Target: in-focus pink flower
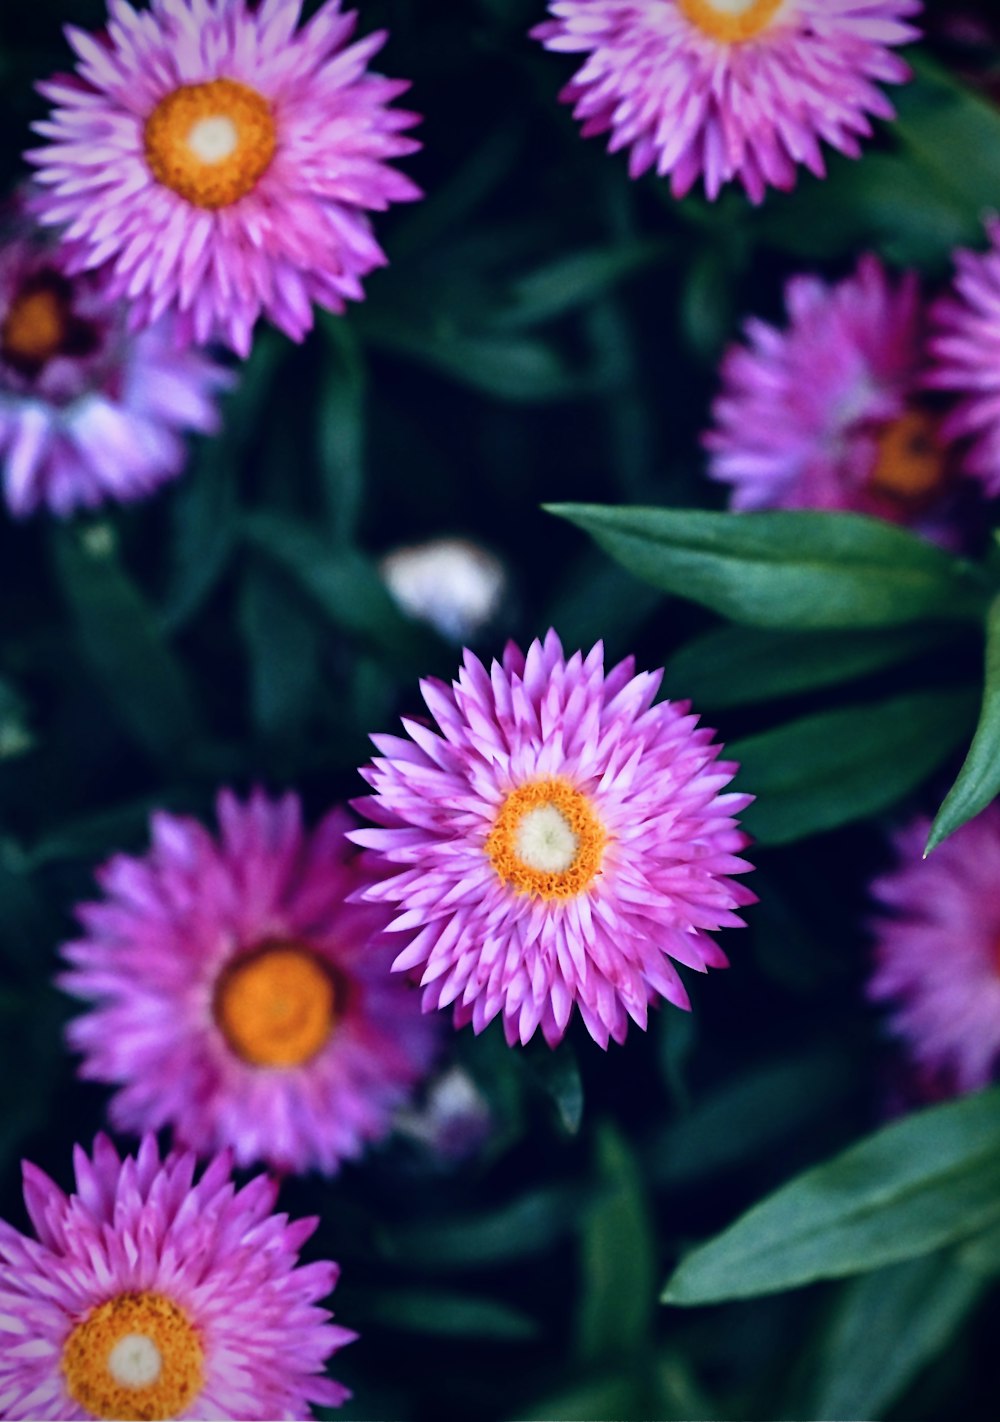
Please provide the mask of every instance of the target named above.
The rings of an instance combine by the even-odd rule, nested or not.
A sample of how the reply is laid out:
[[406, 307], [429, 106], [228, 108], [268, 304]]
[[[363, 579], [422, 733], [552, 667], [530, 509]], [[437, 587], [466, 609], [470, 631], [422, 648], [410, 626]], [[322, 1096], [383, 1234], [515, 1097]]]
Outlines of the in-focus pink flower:
[[673, 195], [683, 197], [702, 175], [707, 196], [714, 200], [723, 184], [738, 177], [754, 203], [761, 201], [767, 186], [791, 189], [800, 163], [819, 177], [825, 174], [821, 140], [853, 158], [860, 154], [860, 139], [871, 135], [869, 116], [888, 119], [895, 113], [878, 84], [905, 82], [911, 71], [891, 50], [919, 37], [907, 18], [921, 12], [921, 0], [548, 0], [552, 18], [531, 31], [550, 50], [587, 56], [560, 96], [583, 123], [584, 137], [610, 132], [609, 151], [630, 150], [629, 175], [638, 177], [654, 165], [659, 176], [670, 175]]
[[68, 275], [64, 252], [18, 224], [0, 246], [0, 462], [6, 506], [18, 517], [45, 506], [60, 516], [110, 501], [132, 501], [146, 496], [183, 470], [187, 456], [183, 431], [213, 432], [219, 423], [214, 396], [232, 382], [229, 373], [201, 352], [176, 350], [168, 317], [137, 335], [126, 331], [126, 308], [109, 295], [106, 281], [98, 274]]
[[961, 251], [956, 255], [957, 270], [953, 291], [938, 301], [932, 312], [933, 328], [929, 345], [933, 357], [927, 384], [959, 395], [958, 403], [945, 422], [944, 433], [951, 438], [970, 441], [966, 462], [967, 471], [980, 479], [988, 496], [1000, 495], [1000, 219], [994, 218], [986, 225], [991, 244], [986, 252]]
[[231, 1156], [218, 1155], [194, 1184], [195, 1156], [173, 1153], [161, 1162], [154, 1137], [145, 1137], [136, 1156], [121, 1160], [107, 1137], [97, 1136], [92, 1159], [78, 1146], [74, 1153], [76, 1192], [68, 1196], [34, 1164], [24, 1163], [24, 1198], [36, 1237], [26, 1236], [0, 1220], [0, 1415], [12, 1422], [28, 1419], [156, 1418], [231, 1419], [310, 1418], [310, 1403], [337, 1407], [350, 1395], [346, 1388], [322, 1375], [327, 1358], [358, 1335], [333, 1324], [317, 1303], [332, 1291], [340, 1270], [331, 1261], [298, 1266], [299, 1251], [318, 1221], [272, 1214], [278, 1185], [262, 1175], [237, 1192], [230, 1180]]
[[590, 1034], [603, 1046], [624, 1039], [629, 1017], [645, 1028], [648, 1003], [660, 995], [685, 1008], [688, 997], [671, 959], [700, 971], [728, 963], [709, 931], [741, 923], [734, 910], [756, 896], [728, 877], [751, 868], [738, 854], [748, 841], [733, 818], [753, 796], [721, 792], [737, 767], [717, 760], [720, 748], [683, 703], [653, 703], [662, 673], [636, 673], [631, 657], [605, 673], [602, 647], [566, 658], [554, 631], [523, 654], [512, 642], [489, 670], [469, 651], [452, 687], [431, 678], [422, 683], [423, 697], [439, 729], [404, 719], [409, 738], [372, 737], [381, 755], [363, 774], [375, 792], [355, 806], [382, 827], [350, 834], [397, 871], [367, 888], [365, 899], [398, 906], [392, 930], [407, 937], [393, 968], [420, 974], [425, 1011], [453, 1004], [456, 1026], [471, 1022], [477, 1032], [501, 1012], [508, 1041], [526, 1042], [539, 1026], [550, 1045], [562, 1039], [576, 1003]]
[[262, 312], [293, 339], [301, 340], [312, 324], [312, 302], [336, 312], [363, 295], [360, 278], [386, 261], [366, 214], [420, 195], [417, 187], [385, 162], [420, 146], [401, 132], [417, 121], [416, 115], [387, 107], [409, 84], [366, 72], [366, 64], [387, 39], [383, 31], [349, 45], [358, 15], [340, 12], [340, 0], [329, 0], [298, 30], [302, 0], [266, 0], [254, 9], [244, 0], [154, 0], [139, 14], [123, 0], [110, 0], [108, 29], [96, 36], [68, 26], [67, 36], [79, 58], [76, 76], [59, 76], [38, 87], [56, 106], [50, 119], [34, 126], [49, 142], [27, 154], [45, 191], [38, 208], [42, 221], [63, 227], [81, 268], [109, 264], [113, 291], [131, 302], [134, 324], [146, 325], [168, 310], [178, 312], [180, 338], [204, 342], [216, 337], [246, 356], [254, 324]]
[[854, 273], [831, 287], [816, 277], [797, 275], [786, 284], [785, 296], [789, 322], [784, 331], [753, 317], [745, 323], [745, 344], [731, 345], [721, 364], [722, 388], [713, 405], [714, 425], [702, 441], [710, 454], [709, 475], [732, 486], [731, 507], [739, 511], [767, 508], [853, 510], [937, 532], [948, 528], [954, 492], [955, 460], [921, 391], [924, 366], [924, 311], [915, 273], [891, 279], [875, 256], [866, 253]]
[[871, 892], [883, 911], [874, 922], [876, 968], [868, 986], [869, 997], [891, 1004], [890, 1027], [927, 1079], [949, 1080], [959, 1093], [982, 1087], [995, 1076], [1000, 1056], [1000, 803], [996, 802], [922, 859], [931, 821], [921, 816], [896, 835], [897, 865], [874, 881]]
[[271, 801], [258, 791], [244, 804], [225, 791], [218, 796], [219, 840], [193, 820], [158, 812], [152, 819], [152, 849], [144, 859], [116, 855], [97, 874], [106, 899], [77, 907], [86, 936], [62, 949], [72, 968], [59, 979], [64, 989], [97, 1005], [68, 1026], [69, 1043], [83, 1054], [82, 1077], [118, 1085], [109, 1110], [115, 1128], [137, 1132], [172, 1126], [180, 1143], [206, 1155], [228, 1144], [240, 1165], [262, 1160], [284, 1170], [331, 1172], [391, 1129], [392, 1115], [430, 1065], [438, 1037], [410, 988], [390, 976], [385, 910], [345, 901], [368, 881], [344, 835], [350, 821], [345, 812], [334, 811], [311, 833], [304, 832], [297, 796]]

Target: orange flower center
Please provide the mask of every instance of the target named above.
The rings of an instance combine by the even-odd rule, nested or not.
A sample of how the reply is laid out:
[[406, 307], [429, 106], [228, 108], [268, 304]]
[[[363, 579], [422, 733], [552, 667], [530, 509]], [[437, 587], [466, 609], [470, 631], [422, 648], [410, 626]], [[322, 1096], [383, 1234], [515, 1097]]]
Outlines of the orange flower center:
[[14, 299], [0, 328], [0, 347], [6, 360], [18, 369], [36, 371], [61, 349], [68, 334], [70, 315], [67, 297], [55, 283], [37, 283], [26, 286]]
[[486, 851], [499, 877], [517, 892], [547, 899], [571, 898], [586, 889], [600, 870], [608, 835], [587, 797], [562, 777], [531, 781], [514, 789], [505, 799], [486, 842]]
[[216, 1022], [235, 1054], [251, 1065], [269, 1068], [293, 1068], [308, 1062], [324, 1047], [334, 1026], [338, 1007], [338, 987], [328, 966], [310, 950], [295, 943], [271, 942], [232, 963], [222, 975], [215, 994], [214, 1011]]
[[688, 20], [705, 33], [725, 43], [739, 43], [752, 38], [770, 25], [785, 0], [677, 0], [678, 7]]
[[155, 1292], [123, 1293], [94, 1308], [72, 1331], [64, 1344], [61, 1365], [70, 1396], [92, 1416], [101, 1419], [140, 1419], [144, 1422], [175, 1418], [187, 1410], [202, 1386], [204, 1355], [199, 1336], [185, 1312], [169, 1299]]
[[208, 210], [226, 207], [251, 192], [271, 161], [276, 147], [276, 128], [270, 104], [252, 88], [226, 77], [200, 84], [182, 86], [163, 98], [147, 119], [144, 132], [145, 155], [153, 177], [194, 205]]
[[913, 408], [888, 424], [878, 435], [875, 465], [869, 479], [869, 490], [898, 503], [923, 504], [939, 492], [948, 475], [947, 452], [939, 440], [936, 419], [924, 411]]

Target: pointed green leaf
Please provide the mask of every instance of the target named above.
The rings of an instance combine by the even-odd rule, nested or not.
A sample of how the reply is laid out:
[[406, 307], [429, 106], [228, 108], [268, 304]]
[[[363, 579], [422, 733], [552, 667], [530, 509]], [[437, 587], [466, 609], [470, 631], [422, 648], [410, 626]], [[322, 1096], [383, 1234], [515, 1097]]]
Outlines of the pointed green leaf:
[[669, 1281], [662, 1301], [680, 1305], [698, 1305], [783, 1291], [820, 1279], [858, 1274], [925, 1254], [978, 1233], [1000, 1219], [1000, 1087], [910, 1115], [885, 1127], [831, 1160], [806, 1172], [759, 1203], [716, 1238], [690, 1252]]
[[736, 514], [688, 510], [565, 504], [546, 507], [588, 532], [602, 548], [638, 578], [665, 592], [699, 602], [736, 622], [765, 627], [795, 629], [899, 627], [926, 620], [979, 620], [985, 611], [990, 586], [982, 571], [897, 526], [858, 514], [809, 511], [776, 511]]
[[741, 817], [746, 829], [763, 844], [783, 844], [886, 810], [919, 785], [941, 764], [971, 729], [975, 713], [975, 692], [963, 690], [907, 693], [881, 702], [814, 714], [768, 732], [733, 743], [726, 751], [740, 764], [739, 786], [758, 797]]
[[1000, 792], [1000, 597], [990, 607], [986, 623], [985, 677], [980, 717], [970, 749], [956, 781], [940, 808], [931, 830], [926, 849], [928, 854], [956, 830], [986, 807]]

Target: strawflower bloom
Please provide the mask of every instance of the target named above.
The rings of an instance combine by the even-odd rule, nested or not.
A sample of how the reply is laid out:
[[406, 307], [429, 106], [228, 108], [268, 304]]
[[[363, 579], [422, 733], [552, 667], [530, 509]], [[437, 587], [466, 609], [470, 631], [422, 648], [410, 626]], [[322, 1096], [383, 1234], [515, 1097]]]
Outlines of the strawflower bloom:
[[933, 329], [930, 342], [932, 361], [927, 383], [939, 389], [955, 392], [960, 397], [943, 428], [948, 437], [970, 441], [965, 467], [980, 480], [988, 496], [1000, 495], [1000, 219], [994, 218], [986, 224], [991, 246], [985, 252], [961, 251], [956, 256], [957, 272], [952, 291], [937, 302], [933, 310]]
[[110, 0], [108, 29], [96, 36], [68, 26], [66, 34], [79, 59], [76, 76], [58, 76], [38, 88], [56, 106], [50, 119], [34, 126], [49, 142], [27, 154], [46, 190], [38, 210], [43, 221], [61, 226], [83, 268], [110, 264], [114, 291], [130, 300], [136, 325], [145, 325], [170, 309], [179, 313], [180, 338], [204, 343], [216, 337], [246, 356], [253, 327], [262, 312], [296, 341], [312, 326], [312, 302], [336, 312], [363, 295], [360, 279], [386, 260], [372, 233], [368, 212], [420, 196], [415, 185], [385, 162], [420, 146], [401, 132], [417, 121], [415, 114], [387, 107], [409, 84], [366, 72], [367, 63], [387, 39], [384, 31], [348, 45], [358, 17], [329, 0], [298, 30], [301, 0], [266, 0], [254, 9], [244, 0], [151, 0], [148, 11], [136, 12], [123, 0]]
[[1000, 1059], [1000, 819], [1000, 803], [995, 802], [922, 859], [931, 821], [921, 816], [895, 836], [896, 865], [873, 882], [872, 893], [881, 910], [874, 924], [876, 967], [867, 989], [871, 999], [890, 1004], [890, 1029], [904, 1044], [917, 1069], [929, 1080], [946, 1081], [959, 1093], [985, 1086], [995, 1077]]
[[142, 498], [183, 471], [187, 458], [184, 431], [213, 432], [218, 426], [216, 394], [231, 383], [231, 376], [204, 353], [176, 350], [168, 317], [141, 333], [127, 332], [125, 305], [111, 297], [101, 274], [69, 275], [64, 253], [17, 223], [0, 247], [0, 464], [5, 502], [14, 516], [24, 516], [44, 506], [60, 516], [111, 501], [127, 502]]
[[906, 20], [921, 11], [921, 0], [549, 0], [550, 19], [531, 31], [550, 50], [587, 56], [560, 96], [582, 122], [584, 137], [610, 132], [609, 151], [629, 150], [629, 172], [634, 179], [654, 166], [659, 176], [670, 175], [673, 195], [684, 196], [701, 176], [711, 200], [727, 182], [738, 178], [754, 202], [761, 202], [768, 185], [787, 190], [794, 185], [799, 163], [821, 178], [825, 172], [820, 140], [852, 158], [860, 155], [860, 139], [871, 135], [869, 116], [887, 119], [895, 112], [878, 84], [905, 82], [911, 72], [891, 48], [918, 39], [919, 32]]
[[116, 855], [97, 874], [105, 899], [76, 908], [87, 935], [63, 947], [71, 969], [59, 978], [63, 989], [97, 1004], [68, 1027], [69, 1043], [83, 1055], [81, 1076], [119, 1086], [109, 1108], [116, 1129], [138, 1132], [171, 1125], [179, 1142], [205, 1155], [230, 1144], [240, 1165], [262, 1160], [286, 1171], [332, 1170], [390, 1131], [393, 1114], [432, 1062], [437, 1033], [421, 1014], [415, 992], [390, 976], [391, 947], [383, 936], [386, 911], [345, 901], [368, 881], [344, 833], [351, 821], [344, 811], [331, 812], [312, 833], [305, 832], [296, 795], [271, 800], [258, 791], [244, 804], [226, 790], [218, 796], [219, 839], [195, 821], [161, 812], [152, 816], [152, 848], [145, 858]]
[[237, 1192], [230, 1180], [231, 1156], [219, 1154], [194, 1184], [195, 1156], [174, 1152], [161, 1161], [154, 1136], [145, 1136], [136, 1156], [121, 1160], [108, 1137], [98, 1135], [91, 1158], [78, 1146], [74, 1152], [76, 1191], [69, 1196], [29, 1161], [23, 1164], [25, 1204], [36, 1235], [31, 1238], [0, 1220], [0, 1416], [6, 1419], [234, 1419], [311, 1418], [310, 1403], [337, 1407], [350, 1395], [346, 1388], [322, 1375], [326, 1359], [358, 1335], [329, 1322], [330, 1314], [316, 1305], [336, 1284], [339, 1266], [327, 1261], [298, 1266], [299, 1252], [318, 1222], [272, 1213], [278, 1185], [261, 1175]]
[[745, 323], [745, 343], [731, 345], [721, 364], [721, 390], [713, 405], [713, 426], [702, 441], [710, 454], [709, 475], [731, 486], [731, 507], [739, 511], [765, 508], [851, 510], [932, 529], [936, 517], [946, 523], [956, 460], [923, 396], [924, 311], [915, 273], [891, 278], [874, 255], [865, 254], [852, 274], [832, 286], [813, 276], [795, 275], [785, 287], [788, 328], [780, 329], [754, 317]]
[[733, 818], [753, 796], [721, 792], [737, 767], [717, 760], [720, 748], [683, 703], [652, 704], [663, 673], [636, 673], [632, 657], [605, 672], [602, 645], [567, 658], [554, 631], [523, 654], [512, 642], [489, 670], [468, 650], [456, 683], [422, 682], [423, 697], [438, 729], [404, 719], [409, 738], [372, 737], [381, 754], [363, 774], [375, 792], [355, 805], [380, 826], [350, 835], [397, 871], [367, 888], [366, 899], [398, 906], [392, 930], [407, 937], [393, 969], [420, 974], [425, 1011], [454, 1004], [454, 1023], [480, 1029], [501, 1012], [508, 1042], [526, 1042], [539, 1026], [550, 1045], [562, 1039], [576, 1003], [591, 1035], [603, 1046], [624, 1039], [629, 1017], [645, 1028], [648, 1004], [659, 995], [685, 1008], [688, 997], [671, 959], [702, 972], [728, 963], [709, 931], [741, 923], [733, 909], [754, 901], [754, 895], [728, 877], [751, 868], [737, 853], [749, 842]]

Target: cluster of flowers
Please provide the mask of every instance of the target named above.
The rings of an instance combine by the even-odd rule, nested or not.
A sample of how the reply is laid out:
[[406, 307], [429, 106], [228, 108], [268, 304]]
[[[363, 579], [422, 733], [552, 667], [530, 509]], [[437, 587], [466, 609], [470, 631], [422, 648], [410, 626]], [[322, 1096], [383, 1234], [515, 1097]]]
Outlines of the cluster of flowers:
[[[675, 963], [703, 972], [727, 962], [712, 936], [755, 897], [732, 877], [749, 869], [736, 817], [752, 797], [725, 789], [736, 771], [684, 703], [655, 702], [660, 678], [625, 661], [605, 672], [602, 647], [567, 657], [553, 632], [523, 653], [511, 643], [489, 668], [468, 651], [455, 683], [422, 683], [429, 720], [405, 720], [405, 737], [374, 737], [380, 755], [364, 773], [373, 793], [354, 806], [374, 828], [336, 808], [309, 833], [297, 797], [219, 795], [217, 837], [191, 819], [155, 814], [148, 855], [114, 857], [98, 874], [103, 897], [78, 909], [83, 936], [65, 946], [61, 986], [91, 1005], [68, 1029], [85, 1077], [113, 1086], [111, 1124], [143, 1141], [124, 1161], [105, 1137], [76, 1156], [76, 1192], [68, 1197], [35, 1167], [25, 1166], [25, 1197], [36, 1239], [0, 1223], [0, 1413], [9, 1418], [300, 1417], [347, 1394], [322, 1374], [328, 1357], [353, 1337], [316, 1306], [335, 1284], [335, 1265], [297, 1262], [315, 1222], [273, 1214], [277, 1184], [266, 1174], [235, 1191], [233, 1166], [330, 1173], [381, 1135], [437, 1055], [436, 1009], [479, 1031], [499, 1015], [509, 1042], [561, 1041], [575, 1008], [597, 1043], [621, 1042], [658, 999], [688, 1005]], [[183, 431], [213, 429], [216, 395], [233, 377], [205, 347], [219, 342], [245, 358], [260, 315], [301, 340], [317, 304], [338, 312], [383, 258], [367, 214], [419, 192], [386, 161], [413, 151], [413, 114], [389, 106], [407, 87], [366, 70], [384, 35], [351, 42], [356, 18], [329, 0], [301, 28], [299, 0], [153, 0], [145, 12], [113, 0], [100, 36], [69, 30], [78, 71], [39, 86], [55, 107], [0, 257], [0, 444], [8, 505], [19, 515], [45, 504], [57, 513], [145, 494], [183, 466]], [[751, 326], [752, 349], [729, 356], [710, 449], [738, 507], [803, 503], [923, 519], [944, 484], [941, 439], [979, 435], [967, 468], [1000, 487], [1000, 397], [982, 373], [981, 352], [996, 341], [1000, 256], [963, 258], [959, 292], [940, 308], [930, 374], [922, 361], [920, 304], [912, 277], [894, 286], [872, 258], [834, 291], [799, 278], [790, 289], [791, 333]], [[906, 77], [890, 48], [913, 38], [913, 0], [556, 0], [536, 35], [549, 48], [589, 55], [565, 93], [589, 131], [630, 149], [633, 175], [655, 164], [680, 195], [703, 173], [708, 196], [738, 177], [753, 200], [793, 182], [797, 163], [822, 172], [819, 139], [853, 155], [869, 118], [892, 112], [875, 84]], [[908, 867], [879, 886], [887, 905], [933, 900], [939, 916], [887, 927], [877, 993], [909, 992], [900, 944], [916, 937], [929, 961], [961, 886], [946, 846], [919, 894], [910, 891]], [[900, 1023], [936, 1062], [965, 1048], [940, 1025], [957, 1016], [947, 987]], [[933, 386], [973, 392], [939, 430], [920, 393]], [[990, 1070], [999, 1041], [961, 1058], [958, 1085], [976, 1085]], [[970, 909], [970, 938], [996, 981], [995, 938]], [[167, 1127], [176, 1147], [162, 1160], [152, 1133]], [[813, 367], [806, 392], [792, 374]]]

